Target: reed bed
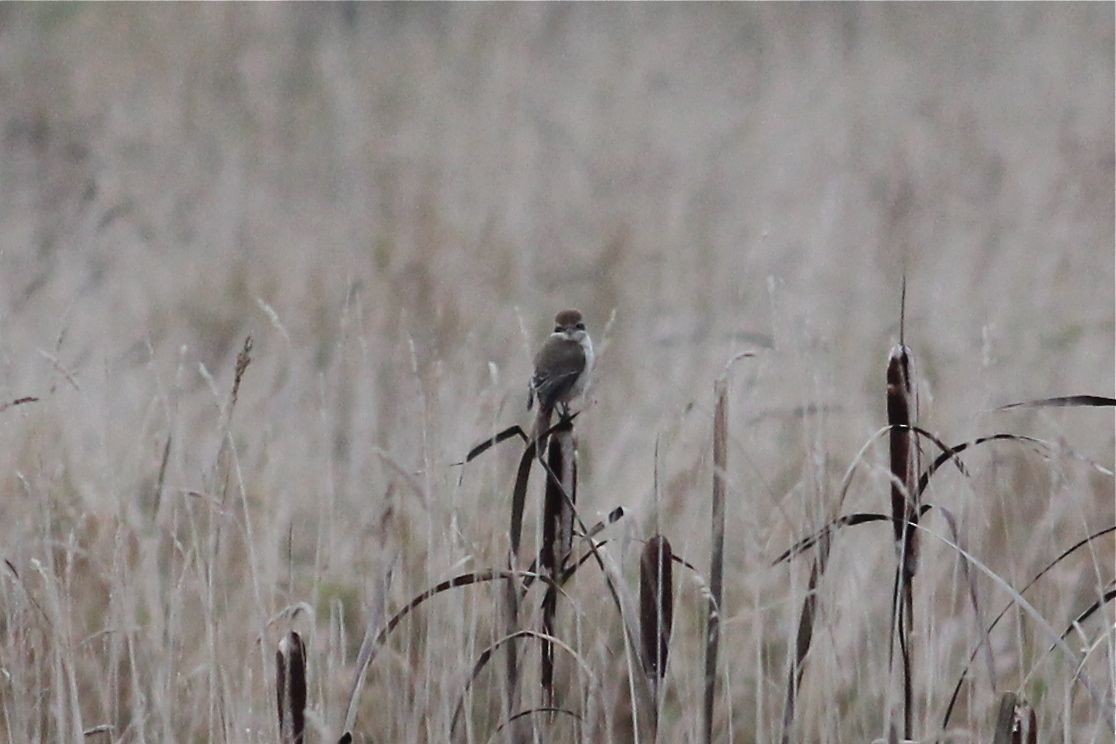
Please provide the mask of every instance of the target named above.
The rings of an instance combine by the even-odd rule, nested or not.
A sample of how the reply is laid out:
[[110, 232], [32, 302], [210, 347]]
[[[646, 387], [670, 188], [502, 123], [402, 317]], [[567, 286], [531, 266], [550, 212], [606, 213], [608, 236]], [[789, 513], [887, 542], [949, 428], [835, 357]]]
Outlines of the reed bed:
[[[1101, 5], [907, 6], [172, 6], [0, 6], [0, 638], [0, 741], [465, 742], [1111, 742], [1116, 546], [1113, 446], [1112, 6]], [[535, 452], [523, 430], [530, 359], [556, 307], [581, 306], [600, 354], [590, 393]]]

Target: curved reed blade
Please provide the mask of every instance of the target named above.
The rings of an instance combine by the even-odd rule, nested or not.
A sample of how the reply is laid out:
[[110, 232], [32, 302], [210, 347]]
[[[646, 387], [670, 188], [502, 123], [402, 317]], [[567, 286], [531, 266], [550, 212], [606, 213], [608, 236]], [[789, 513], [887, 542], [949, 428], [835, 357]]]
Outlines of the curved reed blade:
[[[538, 632], [529, 630], [519, 630], [498, 639], [480, 653], [475, 662], [468, 678], [457, 698], [450, 726], [450, 737], [452, 741], [464, 709], [465, 702], [469, 689], [491, 659], [501, 646], [513, 644], [517, 639], [532, 639], [551, 642], [573, 659], [590, 678], [590, 683], [593, 687], [597, 687], [596, 676], [591, 667], [582, 655], [561, 640], [552, 636], [546, 636]], [[508, 723], [517, 714], [508, 714]]]
[[518, 437], [525, 442], [529, 441], [527, 435], [519, 425], [514, 425], [499, 432], [492, 437], [474, 446], [468, 453], [463, 461], [458, 463], [454, 463], [454, 465], [462, 465], [468, 463], [489, 449], [502, 442], [514, 437]]
[[[821, 535], [838, 529], [844, 526], [850, 526], [880, 519], [891, 521], [892, 517], [881, 517], [877, 515], [847, 515], [833, 519], [819, 531], [799, 541], [773, 561], [772, 566], [792, 558], [816, 544]], [[963, 464], [957, 454], [973, 443], [968, 443], [957, 448], [951, 448], [931, 433], [917, 426], [905, 426], [904, 428], [935, 445], [943, 454], [932, 467], [934, 469], [951, 460], [963, 476], [969, 476]], [[843, 503], [846, 494], [851, 486], [851, 479], [860, 460], [860, 454], [850, 467], [843, 482], [839, 503]], [[890, 434], [893, 427], [887, 425], [871, 437], [861, 448], [862, 455], [874, 441], [885, 433]], [[929, 480], [928, 475], [916, 490], [920, 498]], [[918, 516], [924, 516], [929, 507], [923, 505], [918, 508]]]
[[875, 513], [854, 513], [833, 519], [819, 531], [798, 541], [772, 561], [771, 565], [774, 566], [787, 561], [808, 550], [817, 544], [819, 540], [830, 535], [845, 526], [853, 526], [866, 523], [884, 521], [891, 522], [891, 516]]
[[997, 410], [1006, 410], [1016, 408], [1061, 407], [1111, 407], [1116, 406], [1116, 399], [1102, 396], [1088, 395], [1073, 395], [1017, 402], [1001, 406]]
[[[1067, 627], [1060, 636], [1063, 640], [1072, 632], [1074, 628], [1085, 622], [1090, 617], [1102, 607], [1109, 602], [1116, 598], [1116, 589], [1108, 589], [1100, 598], [1079, 614]], [[1048, 651], [1048, 653], [1054, 651], [1053, 645]]]
[[521, 711], [513, 715], [507, 720], [502, 723], [494, 730], [489, 738], [490, 742], [494, 738], [509, 725], [524, 717], [539, 714], [544, 714], [551, 718], [561, 714], [572, 718], [580, 723], [583, 719], [581, 715], [571, 710], [552, 706], [542, 706]]
[[642, 552], [640, 564], [640, 620], [643, 657], [645, 672], [648, 676], [660, 680], [665, 676], [673, 621], [673, 594], [672, 563], [673, 553], [668, 539], [658, 534], [648, 540]]
[[291, 631], [280, 641], [276, 654], [277, 676], [276, 684], [277, 694], [277, 704], [281, 744], [302, 744], [305, 726], [305, 710], [307, 698], [305, 648], [298, 632]]

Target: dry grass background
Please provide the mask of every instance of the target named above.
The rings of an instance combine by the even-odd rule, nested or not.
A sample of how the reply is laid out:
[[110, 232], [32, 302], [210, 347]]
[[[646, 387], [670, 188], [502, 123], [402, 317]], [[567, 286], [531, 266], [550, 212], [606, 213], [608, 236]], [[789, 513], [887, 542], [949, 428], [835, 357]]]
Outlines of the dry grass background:
[[[1103, 408], [990, 413], [1007, 401], [1069, 393], [1113, 394], [1113, 6], [1052, 4], [957, 6], [43, 6], [0, 6], [0, 399], [40, 398], [0, 414], [0, 674], [0, 739], [74, 741], [82, 728], [112, 725], [111, 741], [274, 741], [273, 644], [292, 626], [309, 642], [313, 726], [339, 727], [356, 650], [388, 565], [395, 562], [388, 609], [455, 571], [497, 564], [504, 553], [514, 445], [459, 470], [449, 466], [489, 431], [523, 420], [531, 352], [559, 307], [581, 307], [604, 354], [582, 418], [580, 504], [588, 519], [621, 503], [630, 509], [608, 548], [635, 588], [641, 539], [652, 531], [653, 450], [660, 439], [662, 529], [678, 553], [708, 570], [713, 381], [734, 352], [756, 350], [731, 376], [726, 594], [717, 739], [777, 740], [788, 658], [805, 580], [804, 567], [769, 569], [771, 558], [829, 515], [842, 473], [863, 442], [883, 424], [887, 348], [897, 340], [900, 273], [909, 275], [905, 337], [919, 362], [922, 423], [951, 442], [1003, 430], [1059, 441], [1111, 469], [1114, 420]], [[1114, 523], [1113, 480], [1080, 463], [1004, 443], [972, 454], [970, 481], [945, 472], [926, 497], [959, 513], [971, 549], [1016, 587], [1075, 539]], [[857, 527], [835, 545], [804, 685], [796, 739], [815, 742], [867, 741], [884, 734], [889, 707], [886, 634], [893, 552], [888, 525]], [[371, 742], [442, 741], [474, 659], [497, 630], [497, 590], [473, 589], [437, 598], [400, 629], [369, 671], [357, 730]], [[916, 730], [933, 735], [973, 635], [957, 563], [947, 548], [924, 541], [916, 613]], [[1019, 689], [1036, 705], [1046, 740], [1106, 741], [1098, 712], [1027, 620], [1017, 615], [993, 636], [1000, 690]], [[559, 630], [595, 666], [597, 739], [631, 737], [620, 625], [593, 565], [570, 590], [583, 622], [565, 604]], [[699, 737], [702, 681], [700, 588], [680, 573], [661, 741]], [[1063, 627], [1113, 579], [1112, 536], [1063, 565], [1028, 597], [1055, 627]], [[980, 671], [950, 731], [954, 741], [987, 740], [997, 700]], [[886, 449], [879, 445], [845, 510], [887, 512]], [[487, 672], [475, 684], [467, 736], [482, 743], [499, 721], [498, 679]], [[1103, 613], [1079, 638], [1101, 639], [1085, 670], [1111, 697], [1113, 644]], [[256, 342], [231, 421], [224, 420], [236, 354], [248, 332]], [[1008, 597], [983, 578], [980, 595], [991, 613]], [[567, 691], [588, 683], [565, 669]], [[554, 740], [572, 736], [559, 718]]]

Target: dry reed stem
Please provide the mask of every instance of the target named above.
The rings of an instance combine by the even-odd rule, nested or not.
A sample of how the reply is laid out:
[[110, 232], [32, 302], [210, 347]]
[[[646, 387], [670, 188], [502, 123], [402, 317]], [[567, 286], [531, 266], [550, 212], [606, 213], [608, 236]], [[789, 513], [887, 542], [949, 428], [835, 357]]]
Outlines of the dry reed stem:
[[[565, 571], [565, 563], [572, 547], [572, 512], [564, 497], [568, 492], [572, 504], [576, 505], [577, 479], [576, 441], [571, 430], [562, 430], [551, 438], [548, 445], [547, 464], [550, 472], [557, 475], [557, 479], [547, 478], [544, 497], [542, 536], [539, 558], [539, 564], [552, 581], [544, 596], [541, 625], [543, 634], [554, 635], [557, 610], [557, 591], [555, 585]], [[541, 682], [547, 707], [554, 702], [554, 660], [552, 643], [544, 641], [541, 645]]]
[[722, 592], [724, 550], [726, 474], [728, 430], [727, 415], [727, 372], [716, 381], [714, 390], [715, 404], [713, 447], [714, 470], [713, 481], [711, 530], [712, 536], [710, 583], [710, 600], [707, 612], [705, 662], [703, 723], [703, 741], [709, 744], [713, 741], [713, 720], [720, 624], [720, 614], [722, 610]]

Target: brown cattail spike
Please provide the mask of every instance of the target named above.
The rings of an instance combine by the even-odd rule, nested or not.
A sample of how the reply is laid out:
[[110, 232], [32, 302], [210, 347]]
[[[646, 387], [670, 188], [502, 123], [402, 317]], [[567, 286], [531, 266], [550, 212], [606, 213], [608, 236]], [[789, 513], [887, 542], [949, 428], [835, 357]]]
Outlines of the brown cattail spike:
[[918, 515], [913, 479], [914, 471], [912, 459], [912, 433], [909, 428], [912, 424], [913, 397], [911, 372], [912, 356], [910, 349], [901, 344], [892, 348], [889, 357], [887, 371], [887, 405], [888, 423], [893, 427], [889, 435], [890, 453], [892, 517], [895, 539], [898, 545], [905, 546], [906, 555], [901, 556], [907, 576], [915, 574], [917, 555], [912, 528], [908, 523], [916, 522]]
[[661, 535], [656, 535], [647, 541], [641, 556], [640, 571], [640, 608], [641, 636], [645, 668], [648, 676], [661, 679], [665, 676], [673, 616], [672, 570], [672, 551], [669, 541]]
[[276, 655], [277, 669], [277, 701], [281, 744], [302, 744], [303, 740], [305, 720], [304, 715], [307, 698], [305, 649], [299, 634], [292, 631], [280, 641]]
[[917, 536], [913, 526], [918, 520], [918, 507], [914, 482], [916, 470], [911, 426], [918, 413], [912, 386], [912, 354], [908, 347], [901, 343], [893, 347], [889, 355], [887, 371], [887, 405], [890, 452], [892, 518], [899, 564], [896, 570], [896, 594], [894, 603], [893, 628], [897, 631], [903, 671], [903, 736], [910, 739], [913, 719], [912, 663], [910, 642], [913, 617], [913, 598], [912, 581], [917, 569]]

